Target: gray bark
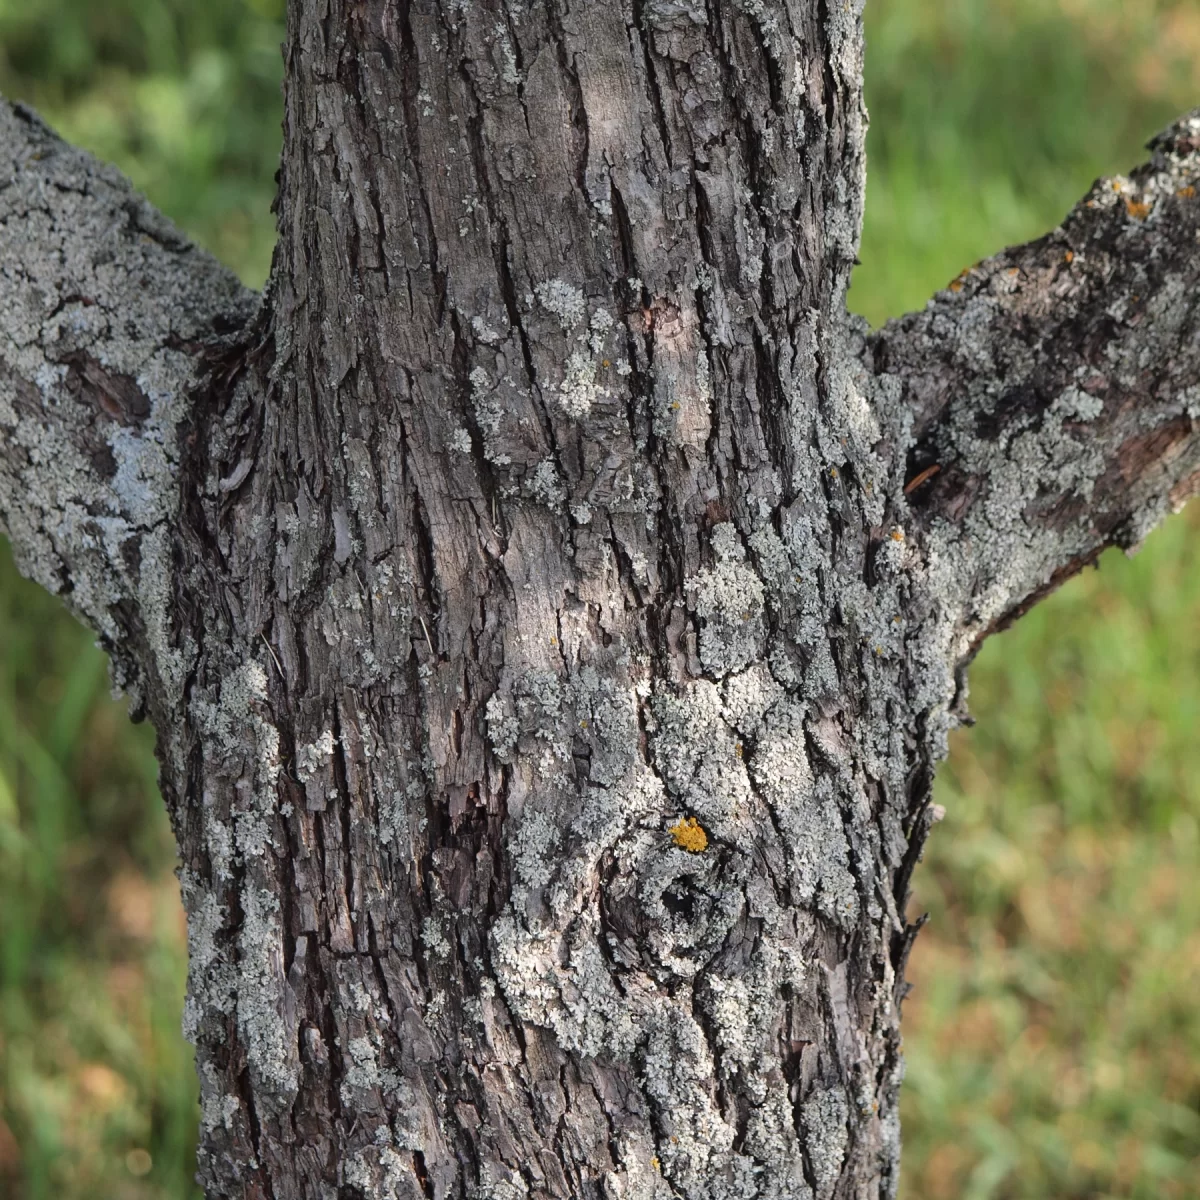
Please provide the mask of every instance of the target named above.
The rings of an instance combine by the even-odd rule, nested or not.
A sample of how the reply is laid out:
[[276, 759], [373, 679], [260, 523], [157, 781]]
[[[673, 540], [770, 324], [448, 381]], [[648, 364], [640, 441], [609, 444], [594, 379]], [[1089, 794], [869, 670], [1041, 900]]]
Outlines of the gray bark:
[[976, 267], [919, 313], [870, 336], [844, 309], [864, 195], [860, 5], [808, 0], [492, 0], [290, 4], [278, 250], [267, 293], [258, 301], [166, 225], [111, 172], [61, 144], [24, 109], [0, 112], [7, 183], [0, 194], [0, 515], [25, 571], [68, 599], [113, 653], [115, 675], [158, 728], [163, 789], [179, 841], [192, 959], [184, 1030], [196, 1043], [203, 1107], [200, 1176], [209, 1198], [544, 1197], [886, 1197], [897, 1187], [902, 971], [917, 928], [905, 918], [908, 882], [933, 819], [929, 786], [949, 728], [964, 715], [966, 664], [983, 638], [1110, 544], [1130, 545], [1200, 485], [1199, 112], [1156, 140], [1152, 161], [1127, 180], [1100, 183], [1053, 235]]

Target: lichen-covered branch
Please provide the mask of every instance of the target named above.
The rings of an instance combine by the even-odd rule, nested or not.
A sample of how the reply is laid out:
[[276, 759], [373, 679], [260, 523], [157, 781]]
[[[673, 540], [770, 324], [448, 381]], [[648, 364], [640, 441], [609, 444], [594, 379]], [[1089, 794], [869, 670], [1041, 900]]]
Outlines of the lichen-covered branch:
[[113, 655], [114, 678], [140, 704], [144, 664], [168, 675], [180, 656], [171, 633], [168, 582], [178, 498], [176, 434], [205, 345], [245, 325], [257, 299], [213, 259], [199, 250], [145, 201], [116, 170], [65, 144], [28, 108], [0, 103], [0, 526], [9, 536], [23, 572], [64, 598]]
[[1099, 181], [1059, 228], [1039, 240], [1008, 250], [964, 272], [921, 311], [889, 324], [872, 339], [878, 403], [885, 408], [904, 407], [912, 421], [905, 474], [910, 521], [926, 556], [930, 596], [946, 618], [947, 660], [963, 661], [981, 641], [1113, 544], [1133, 548], [1160, 518], [1200, 489], [1200, 110], [1194, 111], [1151, 142], [1152, 159], [1129, 175]]

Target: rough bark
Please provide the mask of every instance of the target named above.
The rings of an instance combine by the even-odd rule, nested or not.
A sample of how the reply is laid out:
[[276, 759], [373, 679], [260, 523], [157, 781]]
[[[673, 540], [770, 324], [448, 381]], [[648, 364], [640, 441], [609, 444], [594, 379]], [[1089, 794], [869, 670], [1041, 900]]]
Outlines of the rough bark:
[[1200, 115], [1162, 136], [1146, 169], [1096, 190], [1054, 235], [977, 267], [919, 313], [868, 337], [843, 304], [862, 214], [864, 129], [859, 5], [809, 0], [490, 0], [401, 3], [292, 0], [289, 17], [279, 245], [269, 289], [257, 309], [220, 269], [176, 238], [113, 176], [63, 146], [21, 109], [0, 115], [14, 180], [0, 194], [0, 514], [25, 567], [96, 626], [159, 729], [163, 788], [179, 840], [192, 957], [184, 1030], [196, 1042], [203, 1106], [200, 1176], [210, 1198], [513, 1197], [881, 1197], [895, 1194], [907, 885], [929, 826], [931, 772], [963, 703], [962, 669], [982, 638], [1109, 544], [1132, 544], [1200, 479], [1198, 315]]
[[181, 686], [167, 639], [174, 622], [170, 584], [178, 522], [179, 422], [187, 416], [190, 385], [203, 366], [198, 351], [243, 328], [258, 302], [227, 270], [194, 247], [114, 170], [65, 145], [29, 108], [0, 103], [0, 435], [0, 516], [22, 572], [67, 600], [112, 656], [114, 682], [128, 693], [135, 713], [143, 709], [147, 698]]

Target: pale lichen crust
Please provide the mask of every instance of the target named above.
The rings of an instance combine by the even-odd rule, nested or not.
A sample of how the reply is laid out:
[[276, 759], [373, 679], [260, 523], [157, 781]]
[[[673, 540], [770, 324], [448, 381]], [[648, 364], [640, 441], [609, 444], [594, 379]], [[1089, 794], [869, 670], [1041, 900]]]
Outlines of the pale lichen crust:
[[151, 669], [168, 705], [179, 702], [192, 648], [180, 642], [172, 621], [175, 519], [179, 501], [179, 433], [197, 371], [196, 346], [247, 323], [258, 301], [232, 274], [195, 247], [143, 199], [116, 170], [63, 143], [30, 109], [0, 102], [0, 351], [0, 433], [7, 445], [0, 457], [0, 525], [11, 538], [20, 570], [66, 600], [112, 655], [114, 681], [140, 710], [147, 692], [142, 672]]

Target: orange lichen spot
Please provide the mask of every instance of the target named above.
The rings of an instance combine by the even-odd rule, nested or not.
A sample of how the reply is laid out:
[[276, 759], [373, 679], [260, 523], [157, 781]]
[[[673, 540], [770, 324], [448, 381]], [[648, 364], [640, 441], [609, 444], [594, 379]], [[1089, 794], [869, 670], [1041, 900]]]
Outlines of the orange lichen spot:
[[838, 472], [836, 467], [830, 467], [830, 476], [833, 478], [838, 478]]
[[1072, 250], [1068, 249], [1065, 253], [1063, 259], [1064, 263], [1069, 265], [1074, 261], [1075, 255]]
[[606, 359], [603, 359], [601, 364], [603, 368], [608, 369], [611, 365], [610, 360]]
[[954, 279], [949, 285], [949, 290], [956, 293], [961, 292], [963, 285], [961, 279]]
[[891, 540], [899, 542], [904, 541], [904, 535], [903, 530], [896, 528], [890, 533]]
[[552, 646], [557, 646], [558, 642], [557, 637], [551, 636], [549, 640]]
[[659, 1157], [655, 1156], [650, 1159], [652, 1167], [655, 1171], [660, 1171], [660, 1162]]
[[1017, 276], [1020, 272], [1020, 268], [1016, 267], [1012, 267], [1008, 269], [1007, 274], [1010, 276]]
[[744, 748], [742, 742], [737, 742], [735, 745], [735, 753], [740, 760], [744, 755]]
[[1196, 188], [1192, 185], [1186, 185], [1178, 190], [1176, 193], [1177, 197], [1188, 199], [1194, 198], [1196, 194]]
[[1133, 219], [1141, 221], [1146, 219], [1150, 212], [1151, 206], [1149, 202], [1143, 201], [1136, 201], [1127, 197], [1125, 204], [1128, 213]]
[[1122, 189], [1122, 181], [1115, 179], [1111, 181], [1111, 186], [1112, 190], [1119, 193]]
[[695, 817], [681, 818], [669, 831], [676, 845], [690, 853], [702, 853], [708, 846], [708, 835]]
[[681, 405], [679, 401], [673, 401], [670, 405], [671, 410], [675, 411], [680, 409]]

